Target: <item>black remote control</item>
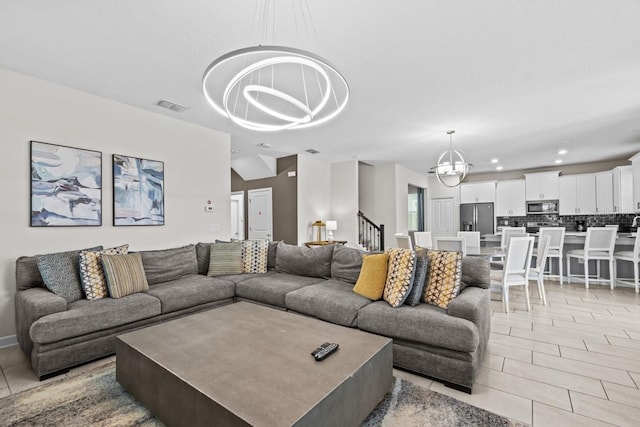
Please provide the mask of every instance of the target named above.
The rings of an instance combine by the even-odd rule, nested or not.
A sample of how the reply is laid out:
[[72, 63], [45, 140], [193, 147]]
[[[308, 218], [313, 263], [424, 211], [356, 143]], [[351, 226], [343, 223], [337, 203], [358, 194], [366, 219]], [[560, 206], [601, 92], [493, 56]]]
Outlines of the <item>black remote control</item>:
[[317, 361], [321, 361], [339, 349], [339, 345], [335, 343], [331, 343], [328, 347], [324, 348], [314, 355], [315, 360]]
[[315, 357], [317, 353], [318, 353], [323, 350], [329, 346], [330, 346], [330, 343], [328, 342], [326, 342], [324, 343], [312, 352], [311, 351], [311, 355]]

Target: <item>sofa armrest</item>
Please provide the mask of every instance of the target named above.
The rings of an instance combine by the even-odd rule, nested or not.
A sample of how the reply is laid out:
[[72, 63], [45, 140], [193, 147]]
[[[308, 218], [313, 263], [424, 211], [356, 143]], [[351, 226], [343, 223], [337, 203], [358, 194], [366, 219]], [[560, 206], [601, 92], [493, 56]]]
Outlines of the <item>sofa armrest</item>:
[[452, 316], [465, 319], [474, 323], [478, 329], [480, 337], [480, 342], [482, 353], [490, 336], [491, 319], [490, 290], [476, 287], [467, 287], [455, 298], [449, 304], [447, 310], [448, 314]]
[[15, 314], [17, 339], [23, 351], [30, 356], [33, 345], [29, 333], [31, 325], [39, 319], [47, 315], [67, 310], [67, 303], [65, 299], [43, 288], [32, 288], [16, 292], [15, 299]]

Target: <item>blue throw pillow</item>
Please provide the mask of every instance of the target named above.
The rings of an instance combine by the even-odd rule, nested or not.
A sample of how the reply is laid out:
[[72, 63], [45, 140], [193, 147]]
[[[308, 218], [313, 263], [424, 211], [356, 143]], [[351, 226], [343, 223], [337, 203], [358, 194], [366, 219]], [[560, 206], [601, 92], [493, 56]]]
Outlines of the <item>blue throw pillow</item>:
[[[57, 295], [62, 297], [68, 302], [72, 302], [83, 298], [83, 293], [80, 281], [79, 270], [79, 254], [81, 250], [72, 251], [41, 255], [36, 255], [37, 264], [44, 283], [49, 290]], [[99, 246], [85, 250], [102, 250], [103, 246]]]

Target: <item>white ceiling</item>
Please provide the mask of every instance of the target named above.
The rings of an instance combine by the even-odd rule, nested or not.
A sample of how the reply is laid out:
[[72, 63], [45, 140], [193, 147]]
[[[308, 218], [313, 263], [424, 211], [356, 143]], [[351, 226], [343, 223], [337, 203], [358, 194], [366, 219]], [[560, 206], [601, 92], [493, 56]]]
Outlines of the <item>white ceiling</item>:
[[[455, 129], [454, 147], [462, 150], [474, 165], [473, 173], [493, 171], [492, 158], [497, 157], [506, 170], [552, 166], [560, 148], [569, 149], [563, 160], [567, 164], [624, 158], [640, 151], [640, 2], [636, 0], [431, 0], [307, 0], [314, 26], [305, 31], [299, 10], [292, 12], [293, 1], [276, 0], [275, 39], [261, 39], [255, 16], [256, 0], [91, 0], [0, 0], [0, 66], [121, 102], [230, 133], [236, 157], [259, 153], [278, 157], [314, 148], [329, 162], [357, 159], [374, 164], [395, 161], [417, 171], [427, 171], [448, 144], [447, 129]], [[201, 91], [202, 73], [213, 60], [231, 50], [272, 42], [311, 51], [328, 59], [339, 68], [350, 84], [352, 97], [343, 115], [326, 124], [310, 129], [272, 133], [247, 132], [216, 114], [207, 104]], [[187, 112], [177, 113], [155, 106], [161, 98], [191, 107]], [[272, 149], [256, 147], [266, 141]]]

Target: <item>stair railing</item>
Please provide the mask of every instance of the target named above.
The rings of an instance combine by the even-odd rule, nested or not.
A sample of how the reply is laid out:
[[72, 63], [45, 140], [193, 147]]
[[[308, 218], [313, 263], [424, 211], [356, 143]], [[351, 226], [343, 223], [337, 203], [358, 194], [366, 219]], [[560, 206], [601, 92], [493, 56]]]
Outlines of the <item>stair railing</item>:
[[358, 214], [359, 236], [359, 244], [370, 251], [379, 251], [384, 250], [384, 225], [382, 224], [378, 225], [376, 224], [359, 211]]

